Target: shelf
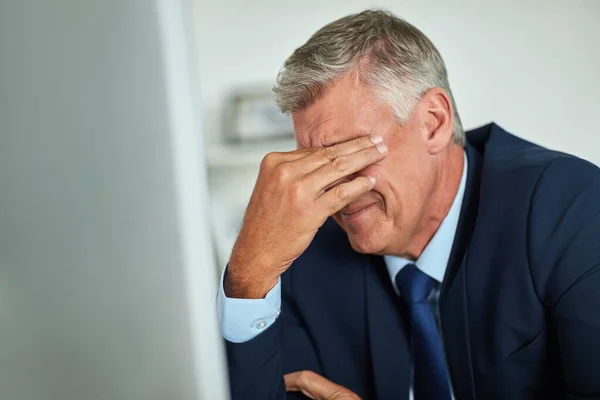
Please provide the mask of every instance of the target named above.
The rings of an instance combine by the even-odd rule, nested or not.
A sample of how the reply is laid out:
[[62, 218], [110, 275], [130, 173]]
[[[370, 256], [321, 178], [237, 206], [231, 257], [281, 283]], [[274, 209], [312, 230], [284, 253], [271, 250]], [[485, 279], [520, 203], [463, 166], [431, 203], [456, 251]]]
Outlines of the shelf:
[[258, 167], [263, 158], [267, 153], [277, 151], [293, 151], [296, 147], [295, 139], [286, 139], [284, 140], [275, 140], [263, 143], [235, 144], [215, 144], [207, 146], [206, 152], [208, 167], [211, 169], [240, 167]]

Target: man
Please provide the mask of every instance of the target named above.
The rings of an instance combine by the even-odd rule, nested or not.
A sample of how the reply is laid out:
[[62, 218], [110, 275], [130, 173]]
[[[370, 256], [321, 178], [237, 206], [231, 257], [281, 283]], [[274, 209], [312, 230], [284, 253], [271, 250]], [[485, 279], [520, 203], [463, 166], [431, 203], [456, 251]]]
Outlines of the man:
[[492, 124], [464, 134], [448, 82], [445, 65], [432, 43], [412, 25], [383, 11], [367, 11], [340, 19], [322, 28], [287, 60], [277, 79], [276, 100], [284, 112], [292, 112], [298, 151], [266, 155], [219, 293], [219, 311], [227, 346], [233, 399], [280, 399], [303, 395], [318, 399], [457, 399], [600, 399], [600, 171], [590, 163], [528, 143]]

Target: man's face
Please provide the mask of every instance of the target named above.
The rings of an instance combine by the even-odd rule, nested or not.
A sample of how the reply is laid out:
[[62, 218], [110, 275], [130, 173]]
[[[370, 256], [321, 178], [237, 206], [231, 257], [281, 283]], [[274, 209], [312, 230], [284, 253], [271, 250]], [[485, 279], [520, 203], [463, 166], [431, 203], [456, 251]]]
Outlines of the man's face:
[[423, 222], [422, 217], [427, 197], [433, 189], [434, 170], [419, 128], [420, 124], [415, 117], [402, 126], [398, 124], [391, 108], [379, 101], [369, 88], [359, 84], [353, 78], [344, 78], [328, 88], [322, 97], [304, 110], [292, 113], [298, 148], [328, 146], [366, 135], [380, 135], [389, 150], [388, 156], [378, 163], [371, 165], [352, 176], [374, 176], [377, 180], [374, 188], [349, 204], [333, 217], [346, 232], [353, 248], [360, 253], [405, 255], [411, 251], [411, 242]]

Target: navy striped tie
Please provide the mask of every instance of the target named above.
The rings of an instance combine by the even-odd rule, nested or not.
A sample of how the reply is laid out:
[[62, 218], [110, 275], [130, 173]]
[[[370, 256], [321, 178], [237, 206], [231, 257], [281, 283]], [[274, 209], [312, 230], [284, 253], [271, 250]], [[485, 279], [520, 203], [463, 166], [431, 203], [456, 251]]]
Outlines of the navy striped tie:
[[415, 400], [448, 400], [452, 399], [449, 383], [449, 379], [440, 336], [432, 309], [429, 303], [428, 298], [435, 283], [434, 279], [422, 272], [413, 264], [408, 264], [395, 277], [396, 284], [409, 309], [412, 326], [412, 341], [414, 361], [414, 372], [413, 389]]

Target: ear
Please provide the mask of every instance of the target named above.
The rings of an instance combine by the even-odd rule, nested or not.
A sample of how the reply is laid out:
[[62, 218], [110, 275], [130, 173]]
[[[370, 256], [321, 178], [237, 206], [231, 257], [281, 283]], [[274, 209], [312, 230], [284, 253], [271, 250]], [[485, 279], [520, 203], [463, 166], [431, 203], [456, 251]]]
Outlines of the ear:
[[429, 153], [433, 155], [439, 153], [451, 143], [453, 128], [454, 115], [451, 100], [445, 91], [440, 88], [431, 88], [421, 99], [418, 104], [420, 124], [419, 125], [423, 141]]

